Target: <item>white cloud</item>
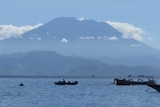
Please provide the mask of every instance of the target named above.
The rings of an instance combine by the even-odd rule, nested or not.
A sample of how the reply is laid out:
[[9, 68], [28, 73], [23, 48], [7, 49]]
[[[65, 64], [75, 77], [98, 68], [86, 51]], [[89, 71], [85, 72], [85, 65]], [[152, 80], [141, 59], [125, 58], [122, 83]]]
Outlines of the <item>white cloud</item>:
[[118, 38], [114, 36], [113, 36], [108, 39], [110, 40], [118, 40]]
[[132, 44], [131, 47], [137, 47], [142, 46], [142, 44]]
[[143, 39], [142, 35], [146, 32], [140, 28], [130, 24], [126, 23], [115, 22], [109, 21], [107, 21], [105, 22], [109, 24], [120, 32], [123, 33], [123, 38], [132, 38], [139, 41], [142, 41]]
[[100, 36], [96, 37], [90, 36], [81, 36], [80, 39], [85, 40], [96, 40], [94, 39], [101, 40], [117, 40], [119, 39], [115, 36]]
[[41, 40], [41, 37], [38, 37], [35, 39], [40, 40]]
[[42, 40], [42, 38], [40, 37], [35, 37], [37, 38], [31, 37], [28, 39], [33, 40]]
[[42, 25], [43, 24], [39, 24], [31, 26], [25, 25], [27, 26], [20, 26], [18, 27], [11, 24], [9, 25], [0, 25], [0, 40], [7, 39], [12, 37], [16, 38], [21, 36], [19, 35], [21, 35], [26, 32], [33, 29], [38, 27]]
[[68, 43], [68, 40], [65, 38], [64, 38], [59, 42], [64, 43]]
[[82, 21], [86, 19], [83, 17], [78, 18], [79, 21]]
[[92, 36], [86, 36], [84, 37], [80, 37], [80, 39], [88, 40], [91, 39], [92, 40], [96, 38]]
[[102, 39], [107, 40], [108, 38], [108, 36], [98, 36], [97, 38], [98, 40]]

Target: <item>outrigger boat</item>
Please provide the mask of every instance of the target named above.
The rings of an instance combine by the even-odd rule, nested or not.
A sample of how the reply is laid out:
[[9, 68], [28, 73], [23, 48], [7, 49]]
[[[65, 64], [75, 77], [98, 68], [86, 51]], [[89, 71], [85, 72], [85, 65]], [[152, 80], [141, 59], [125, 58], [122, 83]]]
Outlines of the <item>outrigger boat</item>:
[[[133, 76], [129, 75], [128, 78], [128, 79], [123, 78], [125, 79], [121, 79], [115, 78], [113, 83], [117, 85], [143, 85], [152, 84], [156, 84], [156, 82], [153, 78], [153, 76], [143, 76], [145, 75], [134, 76], [134, 78], [138, 79], [136, 80], [137, 81], [133, 80]], [[147, 77], [147, 81], [146, 79]]]
[[148, 84], [146, 85], [158, 91], [159, 93], [160, 91], [160, 85], [156, 84]]

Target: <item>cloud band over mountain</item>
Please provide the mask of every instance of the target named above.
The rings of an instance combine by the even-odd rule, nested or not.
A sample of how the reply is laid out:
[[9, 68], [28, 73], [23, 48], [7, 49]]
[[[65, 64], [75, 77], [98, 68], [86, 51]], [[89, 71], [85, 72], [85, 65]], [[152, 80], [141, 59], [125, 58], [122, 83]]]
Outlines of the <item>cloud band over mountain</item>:
[[139, 41], [142, 41], [143, 39], [142, 35], [145, 34], [145, 31], [140, 28], [130, 24], [126, 23], [116, 22], [110, 21], [106, 21], [106, 23], [110, 24], [110, 25], [122, 33], [123, 33], [123, 38], [132, 38]]
[[[142, 29], [131, 24], [118, 22], [110, 21], [106, 21], [106, 23], [107, 23], [123, 34], [123, 36], [122, 34], [123, 38], [132, 38], [139, 41], [143, 41], [144, 40], [143, 36], [146, 32]], [[15, 26], [11, 24], [9, 25], [0, 25], [0, 40], [6, 39], [14, 37], [14, 38], [21, 37], [20, 35], [21, 35], [26, 32], [33, 29], [38, 27], [43, 25], [40, 22], [39, 24], [31, 26], [27, 25], [23, 26]], [[84, 21], [84, 18], [83, 19]]]
[[39, 24], [31, 26], [27, 25], [23, 26], [18, 26], [20, 27], [16, 26], [12, 25], [13, 24], [7, 25], [0, 25], [0, 40], [6, 39], [14, 37], [15, 38], [20, 37], [20, 35], [28, 31], [38, 27], [42, 25], [42, 24], [39, 23]]

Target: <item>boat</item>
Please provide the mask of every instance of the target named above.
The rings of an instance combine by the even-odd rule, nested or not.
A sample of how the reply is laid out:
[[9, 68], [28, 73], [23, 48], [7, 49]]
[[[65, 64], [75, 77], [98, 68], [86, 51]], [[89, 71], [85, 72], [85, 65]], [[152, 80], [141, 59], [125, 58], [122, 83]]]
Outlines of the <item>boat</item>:
[[19, 86], [24, 86], [24, 84], [22, 83], [20, 83]]
[[132, 85], [132, 81], [131, 80], [121, 79], [115, 78], [113, 83], [117, 85]]
[[77, 85], [78, 83], [78, 81], [70, 82], [71, 81], [66, 82], [65, 80], [62, 81], [54, 82], [54, 84], [59, 85]]
[[148, 84], [146, 85], [158, 91], [159, 93], [160, 91], [160, 85], [156, 84]]
[[[117, 85], [143, 85], [152, 84], [156, 84], [156, 82], [153, 78], [153, 76], [143, 76], [145, 75], [133, 76], [129, 75], [128, 78], [128, 79], [123, 78], [125, 79], [123, 79], [115, 78], [113, 83]], [[133, 78], [136, 78], [138, 80], [133, 80]]]

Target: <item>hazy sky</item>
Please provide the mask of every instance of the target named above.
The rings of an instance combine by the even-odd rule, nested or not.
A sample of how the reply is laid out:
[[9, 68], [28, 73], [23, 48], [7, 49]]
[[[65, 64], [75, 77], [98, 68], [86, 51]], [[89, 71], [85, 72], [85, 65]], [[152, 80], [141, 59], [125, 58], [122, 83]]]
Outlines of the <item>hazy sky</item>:
[[159, 9], [160, 11], [160, 0], [0, 0], [0, 25], [7, 25], [11, 24], [15, 26], [35, 25], [39, 23], [43, 24], [55, 18], [63, 16], [70, 17], [74, 16], [78, 18], [83, 17], [87, 19], [93, 19], [103, 21], [110, 21], [123, 23], [127, 23], [140, 28], [144, 31], [145, 31], [145, 35], [151, 40], [146, 41], [150, 43], [152, 45], [156, 46], [160, 48], [160, 44], [158, 43], [160, 39], [159, 34], [160, 36], [160, 21], [159, 23], [160, 18], [160, 14]]

